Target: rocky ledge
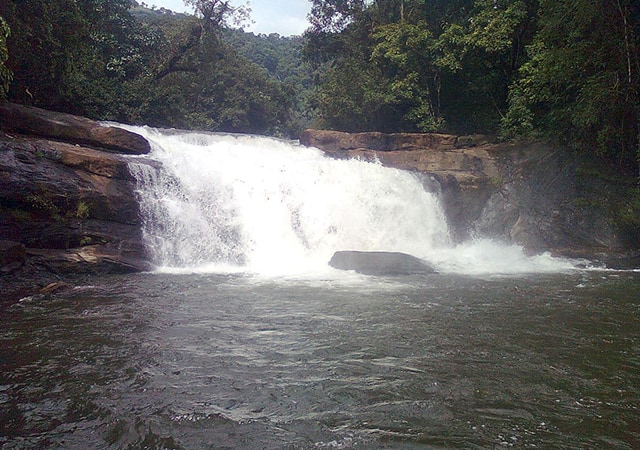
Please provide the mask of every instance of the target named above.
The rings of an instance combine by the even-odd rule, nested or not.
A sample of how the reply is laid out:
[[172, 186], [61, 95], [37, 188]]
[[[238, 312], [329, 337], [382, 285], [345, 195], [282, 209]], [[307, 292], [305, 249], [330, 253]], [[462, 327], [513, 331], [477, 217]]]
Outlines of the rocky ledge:
[[39, 108], [6, 102], [0, 104], [0, 126], [3, 130], [21, 133], [30, 136], [36, 136], [99, 148], [103, 151], [109, 151], [117, 153], [140, 155], [150, 152], [150, 144], [144, 137], [120, 128], [104, 125], [86, 118], [63, 113], [45, 110]]
[[108, 127], [87, 119], [4, 102], [0, 107], [0, 278], [16, 271], [59, 274], [66, 273], [117, 273], [142, 271], [151, 269], [142, 240], [140, 218], [133, 177], [128, 168], [128, 160], [121, 153], [141, 155], [149, 151], [149, 143], [139, 135], [114, 127]]
[[533, 253], [547, 251], [566, 256], [582, 256], [620, 267], [639, 266], [640, 240], [637, 231], [626, 229], [620, 222], [618, 214], [624, 207], [626, 186], [620, 183], [620, 177], [594, 176], [594, 172], [602, 172], [602, 166], [580, 158], [573, 153], [538, 142], [497, 143], [485, 136], [455, 136], [443, 134], [420, 134], [346, 133], [322, 130], [305, 130], [300, 137], [301, 144], [318, 148], [334, 158], [358, 158], [378, 161], [383, 165], [412, 171], [421, 179], [427, 189], [440, 191], [443, 206], [455, 239], [460, 241], [476, 235], [522, 246]]

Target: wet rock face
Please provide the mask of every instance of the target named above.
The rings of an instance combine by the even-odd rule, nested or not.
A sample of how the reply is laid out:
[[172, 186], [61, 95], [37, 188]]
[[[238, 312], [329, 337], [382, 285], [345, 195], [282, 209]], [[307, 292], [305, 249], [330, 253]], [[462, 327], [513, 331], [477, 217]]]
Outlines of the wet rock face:
[[[0, 240], [13, 241], [23, 247], [28, 261], [46, 270], [58, 273], [115, 272], [132, 272], [150, 269], [141, 231], [139, 209], [135, 193], [135, 182], [129, 171], [126, 157], [113, 152], [115, 140], [100, 141], [110, 149], [97, 148], [97, 141], [93, 140], [91, 148], [84, 137], [73, 143], [74, 133], [83, 128], [94, 137], [99, 126], [93, 122], [73, 116], [61, 115], [60, 126], [64, 133], [55, 130], [56, 138], [63, 134], [65, 142], [6, 131], [0, 133]], [[24, 131], [23, 122], [41, 124], [41, 115], [52, 118], [34, 108], [20, 107], [20, 129]], [[6, 115], [7, 108], [0, 108], [2, 129], [16, 129], [16, 123], [9, 122], [15, 115]], [[69, 122], [79, 122], [81, 127], [69, 133]], [[26, 112], [37, 110], [34, 120], [26, 119]], [[140, 135], [133, 141], [127, 141], [127, 146], [132, 142], [140, 142]], [[106, 135], [117, 136], [117, 132], [107, 131]], [[34, 132], [46, 134], [38, 127]]]
[[386, 166], [412, 171], [423, 180], [426, 189], [432, 190], [437, 186], [454, 239], [461, 241], [473, 235], [494, 238], [504, 242], [518, 244], [533, 252], [549, 250], [558, 254], [573, 255], [619, 254], [632, 251], [617, 225], [611, 204], [620, 203], [621, 187], [593, 177], [580, 176], [581, 167], [585, 162], [572, 153], [540, 143], [492, 143], [484, 136], [456, 136], [437, 134], [418, 134], [406, 133], [387, 135], [380, 133], [346, 133], [322, 130], [305, 130], [300, 137], [301, 144], [318, 148], [333, 158], [359, 158], [379, 161]]
[[26, 259], [26, 249], [24, 245], [18, 242], [5, 240], [0, 240], [0, 273], [10, 273], [20, 268], [24, 263]]

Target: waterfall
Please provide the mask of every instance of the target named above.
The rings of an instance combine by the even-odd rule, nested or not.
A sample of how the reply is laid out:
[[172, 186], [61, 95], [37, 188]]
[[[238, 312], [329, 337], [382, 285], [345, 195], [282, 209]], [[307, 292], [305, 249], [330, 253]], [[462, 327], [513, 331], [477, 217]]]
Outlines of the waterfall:
[[256, 136], [215, 134], [129, 127], [133, 131], [145, 136], [152, 144], [151, 158], [161, 164], [159, 169], [133, 162], [129, 165], [138, 182], [145, 240], [157, 266], [164, 270], [213, 271], [244, 271], [268, 275], [317, 273], [331, 270], [326, 263], [337, 250], [392, 251], [408, 253], [432, 263], [441, 271], [470, 273], [557, 270], [569, 265], [545, 255], [528, 259], [520, 249], [483, 241], [454, 246], [437, 193], [427, 191], [417, 175], [370, 162], [328, 159], [320, 150], [301, 146], [294, 142]]

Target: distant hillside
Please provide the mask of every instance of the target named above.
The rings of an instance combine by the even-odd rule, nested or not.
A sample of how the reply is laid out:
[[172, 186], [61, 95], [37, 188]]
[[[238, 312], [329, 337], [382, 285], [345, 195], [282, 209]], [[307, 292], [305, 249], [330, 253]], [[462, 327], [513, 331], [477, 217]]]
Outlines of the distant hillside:
[[239, 30], [228, 29], [223, 32], [225, 42], [230, 45], [243, 56], [267, 70], [272, 77], [283, 82], [301, 83], [307, 87], [311, 85], [311, 69], [302, 60], [303, 39], [299, 36], [285, 37], [275, 33], [267, 35], [250, 33]]
[[[307, 126], [310, 122], [308, 102], [314, 79], [314, 70], [307, 63], [303, 61], [302, 54], [304, 44], [302, 36], [285, 37], [275, 33], [267, 34], [256, 34], [238, 29], [227, 29], [222, 30], [221, 36], [222, 42], [228, 49], [249, 61], [265, 71], [270, 79], [280, 84], [292, 100], [295, 128], [301, 130]], [[154, 26], [169, 27], [193, 16], [188, 14], [176, 13], [165, 8], [153, 9], [141, 6], [137, 6], [131, 9], [132, 15], [142, 22]]]
[[309, 99], [313, 88], [314, 69], [302, 59], [302, 54], [304, 42], [301, 36], [284, 37], [276, 33], [267, 34], [257, 34], [228, 29], [223, 32], [223, 40], [242, 56], [266, 70], [270, 78], [283, 84], [285, 88], [294, 97], [294, 111], [300, 130], [308, 126], [311, 120], [310, 113]]
[[[299, 88], [310, 89], [312, 81], [312, 69], [302, 60], [303, 38], [299, 36], [285, 37], [275, 33], [267, 34], [255, 34], [251, 32], [246, 32], [241, 29], [224, 29], [222, 33], [223, 42], [248, 60], [267, 70], [270, 77], [280, 82], [292, 84]], [[187, 19], [190, 15], [171, 11], [165, 8], [153, 9], [141, 6], [134, 6], [131, 10], [132, 15], [143, 22], [154, 24], [165, 23]]]
[[160, 8], [147, 8], [149, 7], [138, 5], [140, 6], [135, 6], [130, 9], [131, 14], [135, 17], [139, 19], [156, 19], [160, 17], [165, 17], [182, 18], [188, 15], [183, 13], [178, 13], [162, 7]]

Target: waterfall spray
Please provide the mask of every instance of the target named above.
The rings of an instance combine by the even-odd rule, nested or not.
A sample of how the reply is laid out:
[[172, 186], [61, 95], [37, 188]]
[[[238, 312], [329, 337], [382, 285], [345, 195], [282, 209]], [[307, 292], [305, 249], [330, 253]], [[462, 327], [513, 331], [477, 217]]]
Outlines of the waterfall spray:
[[518, 247], [507, 247], [482, 241], [453, 246], [445, 216], [436, 193], [427, 191], [417, 176], [405, 171], [384, 167], [379, 163], [356, 160], [333, 160], [318, 150], [301, 146], [294, 142], [255, 136], [181, 132], [143, 128], [131, 128], [153, 142], [151, 158], [161, 163], [161, 168], [131, 163], [131, 169], [138, 181], [141, 211], [144, 217], [144, 236], [157, 265], [165, 269], [208, 270], [234, 270], [277, 275], [330, 271], [327, 263], [335, 251], [344, 250], [405, 252], [425, 260], [443, 271], [479, 273], [495, 270], [502, 272], [522, 271], [557, 270], [559, 262], [547, 255], [537, 259], [527, 258]]

